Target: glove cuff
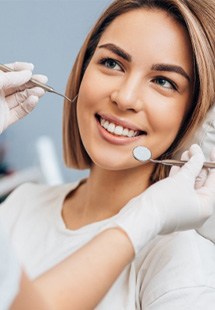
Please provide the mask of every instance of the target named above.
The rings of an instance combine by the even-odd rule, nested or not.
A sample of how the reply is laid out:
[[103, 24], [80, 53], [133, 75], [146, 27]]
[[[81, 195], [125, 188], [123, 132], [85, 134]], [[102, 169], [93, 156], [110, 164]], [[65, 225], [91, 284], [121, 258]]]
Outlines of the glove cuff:
[[143, 249], [145, 245], [157, 235], [159, 234], [160, 228], [160, 221], [158, 213], [156, 209], [145, 199], [144, 200], [143, 194], [139, 196], [134, 198], [130, 201], [128, 203], [121, 211], [104, 229], [111, 228], [116, 228], [116, 227], [121, 229], [126, 233], [132, 244], [136, 255]]

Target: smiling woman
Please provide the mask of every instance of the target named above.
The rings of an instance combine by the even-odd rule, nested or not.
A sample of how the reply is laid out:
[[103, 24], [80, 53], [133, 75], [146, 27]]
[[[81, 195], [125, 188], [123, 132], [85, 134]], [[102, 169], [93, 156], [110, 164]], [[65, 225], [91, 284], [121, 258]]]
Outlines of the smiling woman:
[[[64, 143], [64, 155], [67, 166], [80, 169], [90, 168], [89, 177], [76, 183], [55, 187], [24, 185], [11, 194], [0, 210], [16, 249], [29, 275], [37, 285], [56, 310], [60, 304], [60, 309], [151, 309], [211, 309], [215, 303], [215, 251], [213, 243], [199, 235], [196, 230], [212, 218], [215, 199], [215, 174], [213, 170], [207, 171], [196, 187], [196, 180], [203, 170], [204, 155], [197, 145], [192, 146], [183, 156], [189, 162], [180, 168], [170, 170], [150, 161], [143, 165], [132, 157], [132, 150], [140, 144], [151, 150], [154, 158], [174, 158], [175, 154], [182, 149], [187, 140], [213, 105], [215, 90], [215, 36], [213, 30], [215, 26], [215, 2], [210, 0], [115, 0], [103, 14], [90, 32], [79, 53], [69, 78], [66, 93], [69, 98], [76, 98], [72, 104], [65, 100], [63, 125]], [[34, 238], [29, 237], [33, 226]], [[215, 155], [212, 151], [211, 160], [215, 160]]]
[[[142, 9], [128, 12], [120, 16], [111, 23], [104, 32], [87, 67], [80, 86], [77, 104], [77, 118], [82, 142], [91, 160], [101, 167], [108, 169], [117, 169], [131, 168], [138, 165], [132, 158], [130, 150], [141, 143], [151, 149], [156, 158], [165, 152], [173, 142], [190, 107], [192, 99], [192, 84], [193, 68], [191, 47], [186, 29], [163, 11]], [[115, 134], [117, 125], [127, 129], [129, 134], [127, 136]], [[97, 118], [110, 122], [106, 130], [97, 122]], [[154, 48], [159, 41], [159, 49]], [[139, 171], [146, 168], [140, 166]], [[164, 37], [160, 43], [161, 34]], [[116, 145], [122, 146], [118, 149]], [[95, 89], [91, 85], [96, 85]], [[171, 118], [166, 117], [171, 114]]]
[[[152, 1], [123, 1], [122, 5], [118, 2], [114, 2], [110, 10], [107, 10], [101, 17], [87, 38], [80, 52], [73, 70], [71, 74], [67, 89], [67, 94], [75, 96], [79, 92], [80, 80], [90, 60], [96, 49], [100, 48], [109, 50], [112, 56], [116, 55], [120, 58], [127, 62], [131, 61], [131, 55], [118, 44], [114, 45], [112, 41], [106, 42], [104, 47], [99, 41], [104, 31], [112, 21], [115, 22], [115, 17], [119, 15], [120, 19], [125, 12], [142, 8], [146, 8], [147, 12], [152, 9], [163, 11], [163, 18], [168, 16], [168, 20], [173, 19], [172, 22], [176, 25], [180, 25], [181, 33], [186, 32], [188, 46], [192, 50], [189, 61], [193, 61], [192, 68], [194, 77], [193, 81], [186, 71], [177, 63], [170, 64], [167, 56], [166, 49], [172, 47], [172, 51], [181, 55], [183, 51], [182, 45], [178, 50], [177, 45], [178, 40], [168, 35], [165, 37], [165, 30], [171, 32], [171, 29], [164, 29], [168, 24], [166, 21], [161, 28], [160, 23], [154, 25], [155, 36], [152, 32], [151, 41], [151, 51], [155, 53], [162, 54], [165, 61], [163, 64], [153, 63], [152, 71], [159, 73], [159, 76], [154, 80], [155, 84], [162, 84], [166, 88], [177, 90], [177, 84], [173, 79], [173, 72], [180, 74], [186, 78], [193, 87], [191, 103], [196, 106], [192, 111], [188, 111], [181, 125], [179, 133], [171, 145], [162, 156], [163, 158], [175, 155], [178, 150], [182, 149], [188, 135], [192, 135], [198, 125], [202, 120], [213, 101], [214, 95], [214, 73], [213, 50], [207, 45], [210, 45], [205, 34], [209, 33], [213, 38], [211, 9], [214, 4], [209, 1], [205, 1], [201, 4], [194, 2], [195, 11], [197, 15], [203, 10], [206, 17], [202, 15], [198, 17], [204, 27], [203, 29], [198, 21], [193, 20], [192, 10], [188, 10], [192, 5], [189, 0], [185, 6], [180, 2], [170, 1], [166, 2]], [[65, 137], [64, 141], [65, 149], [65, 159], [67, 164], [79, 168], [89, 167], [91, 161], [84, 149], [78, 147], [75, 149], [70, 145], [70, 141], [77, 141], [76, 145], [81, 147], [82, 143], [79, 142], [79, 132], [75, 129], [78, 128], [76, 117], [75, 105], [72, 107], [68, 105], [66, 107], [64, 124], [65, 128]], [[130, 24], [123, 24], [123, 28], [116, 28], [122, 31], [129, 39], [136, 38], [141, 45], [141, 38], [145, 38], [145, 34], [141, 34], [139, 27], [136, 33], [131, 34], [129, 27], [133, 22], [131, 17]], [[152, 178], [153, 182], [169, 174], [167, 168], [157, 166]], [[114, 69], [120, 70], [120, 59], [117, 61], [109, 57], [103, 58], [107, 67], [115, 65]], [[164, 38], [170, 42], [166, 44], [166, 48], [161, 47], [165, 42]], [[148, 62], [141, 53], [143, 64]], [[67, 134], [67, 123], [72, 127]], [[91, 91], [98, 87], [96, 83]], [[199, 72], [203, 73], [200, 79]], [[74, 79], [78, 82], [74, 84]], [[202, 99], [203, 104], [199, 104]], [[195, 56], [193, 60], [193, 51]], [[161, 73], [165, 74], [164, 78]], [[190, 25], [188, 29], [186, 25]]]

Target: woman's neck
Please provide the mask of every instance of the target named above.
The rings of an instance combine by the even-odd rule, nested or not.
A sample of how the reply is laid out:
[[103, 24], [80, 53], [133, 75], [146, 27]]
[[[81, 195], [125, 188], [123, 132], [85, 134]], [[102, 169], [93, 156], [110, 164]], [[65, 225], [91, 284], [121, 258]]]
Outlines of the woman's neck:
[[63, 218], [68, 229], [77, 229], [85, 225], [98, 221], [100, 221], [115, 215], [124, 207], [129, 200], [143, 192], [149, 185], [149, 180], [153, 169], [152, 165], [147, 165], [133, 169], [129, 169], [122, 171], [110, 171], [102, 169], [96, 166], [92, 167], [90, 174], [86, 182], [82, 183], [77, 189], [69, 195], [65, 201], [63, 208]]
[[149, 180], [151, 172], [151, 168], [149, 174], [149, 169], [140, 169], [140, 166], [136, 169], [128, 169], [121, 171], [112, 171], [104, 170], [96, 166], [92, 168], [92, 169], [89, 177], [86, 184], [86, 188], [88, 193], [87, 201], [89, 202], [89, 207], [93, 207], [97, 209], [98, 205], [107, 210], [109, 210], [114, 214], [118, 213], [121, 208], [132, 198], [138, 195], [146, 189], [149, 185]]

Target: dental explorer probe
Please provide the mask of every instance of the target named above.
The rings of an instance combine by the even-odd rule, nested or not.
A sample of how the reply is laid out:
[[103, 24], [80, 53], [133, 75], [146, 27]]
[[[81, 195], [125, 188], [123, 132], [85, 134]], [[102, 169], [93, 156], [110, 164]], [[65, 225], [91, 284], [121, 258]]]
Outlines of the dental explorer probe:
[[[168, 159], [160, 160], [153, 159], [151, 158], [152, 156], [151, 151], [146, 147], [142, 146], [138, 146], [133, 149], [133, 157], [137, 160], [143, 163], [143, 164], [148, 162], [149, 161], [153, 163], [157, 163], [160, 164], [173, 166], [173, 165], [182, 167], [187, 161], [181, 160]], [[215, 162], [204, 162], [203, 167], [208, 168], [215, 168]]]
[[[66, 96], [56, 91], [51, 87], [36, 80], [32, 78], [32, 79], [28, 80], [31, 82], [35, 85], [40, 87], [44, 89], [45, 91], [53, 93], [65, 98], [66, 99], [71, 102], [72, 102], [72, 100]], [[14, 72], [16, 71], [12, 69], [7, 66], [3, 65], [5, 64], [0, 64], [0, 70], [4, 72]]]

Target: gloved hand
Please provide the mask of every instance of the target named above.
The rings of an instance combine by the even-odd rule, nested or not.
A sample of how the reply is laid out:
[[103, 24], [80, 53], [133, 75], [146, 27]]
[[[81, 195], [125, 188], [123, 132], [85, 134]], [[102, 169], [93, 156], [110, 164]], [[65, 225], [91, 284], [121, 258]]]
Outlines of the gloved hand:
[[181, 167], [174, 168], [168, 177], [152, 185], [140, 195], [132, 199], [115, 218], [114, 222], [111, 226], [119, 227], [126, 232], [132, 243], [136, 254], [144, 247], [147, 242], [159, 234], [166, 234], [171, 232], [198, 228], [212, 215], [215, 202], [215, 191], [214, 187], [215, 181], [215, 173], [211, 170], [208, 175], [204, 185], [195, 188], [195, 181], [201, 171], [205, 159], [203, 153], [198, 145], [192, 145], [189, 151], [191, 157], [188, 162]]
[[[209, 110], [205, 119], [200, 125], [195, 134], [186, 144], [185, 148], [187, 148], [193, 143], [197, 143], [201, 148], [207, 160], [215, 161], [215, 151], [213, 148], [215, 145], [215, 103], [210, 110]], [[215, 243], [215, 207], [214, 210], [213, 215], [205, 222], [203, 226], [196, 230], [199, 234]], [[203, 169], [198, 177], [198, 181], [199, 185], [197, 183], [196, 185], [201, 187], [205, 182], [207, 177], [208, 171], [207, 169]], [[215, 174], [215, 169], [211, 169], [210, 174]], [[185, 157], [186, 161], [189, 157], [186, 153]], [[215, 183], [214, 186], [215, 188]]]
[[29, 81], [32, 77], [37, 80], [43, 83], [47, 83], [47, 77], [43, 75], [36, 75], [32, 76], [32, 71], [34, 67], [32, 63], [25, 63], [17, 62], [12, 64], [7, 64], [7, 66], [16, 71], [14, 72], [4, 72], [0, 71], [0, 134], [10, 125], [14, 123], [25, 116], [33, 110], [37, 103], [39, 99], [45, 92], [42, 88], [33, 86], [33, 84]]
[[[214, 205], [213, 213], [208, 219], [200, 228], [196, 229], [196, 230], [199, 234], [215, 243], [215, 207]], [[206, 187], [208, 182], [207, 178], [208, 174], [208, 173], [214, 177], [215, 179], [215, 169], [209, 169], [211, 170], [205, 169], [203, 169], [201, 174], [200, 175], [196, 184], [196, 188], [200, 188], [205, 185]], [[212, 161], [215, 161], [215, 146], [212, 150], [210, 157], [211, 162]], [[211, 189], [212, 194], [215, 201], [215, 182], [214, 185]]]

